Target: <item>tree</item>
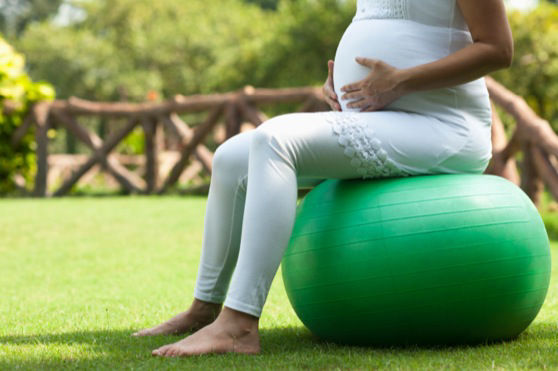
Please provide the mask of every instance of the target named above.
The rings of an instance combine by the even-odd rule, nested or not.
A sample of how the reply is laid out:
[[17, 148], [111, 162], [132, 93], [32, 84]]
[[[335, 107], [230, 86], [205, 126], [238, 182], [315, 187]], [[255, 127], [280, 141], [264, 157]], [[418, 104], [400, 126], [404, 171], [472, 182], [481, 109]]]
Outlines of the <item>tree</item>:
[[297, 86], [321, 84], [327, 75], [327, 60], [334, 57], [337, 45], [345, 29], [350, 23], [355, 11], [355, 1], [323, 0], [282, 0], [279, 5], [278, 12], [278, 27], [274, 31], [275, 35], [265, 44], [260, 63], [253, 78], [255, 84], [263, 86]]
[[24, 60], [23, 56], [15, 52], [10, 45], [0, 38], [0, 194], [10, 193], [15, 189], [12, 177], [16, 173], [21, 173], [28, 181], [34, 168], [33, 134], [29, 133], [22, 139], [18, 147], [14, 148], [11, 144], [11, 139], [14, 132], [19, 127], [31, 104], [37, 101], [52, 99], [54, 95], [54, 91], [50, 85], [43, 83], [33, 83], [24, 70]]
[[20, 35], [31, 22], [44, 20], [56, 14], [63, 0], [3, 0], [0, 4], [0, 28], [4, 34], [12, 38]]
[[275, 10], [276, 10], [278, 6], [279, 0], [244, 0], [248, 3], [253, 3], [258, 5], [264, 9]]
[[149, 0], [99, 0], [80, 3], [88, 16], [83, 21], [64, 27], [45, 22], [30, 26], [18, 42], [19, 47], [28, 57], [31, 76], [48, 79], [56, 86], [60, 97], [64, 98], [74, 95], [95, 100], [144, 100], [148, 92], [153, 91], [164, 97], [180, 94], [205, 93], [235, 89], [243, 85], [251, 69], [258, 64], [259, 52], [270, 35], [266, 30], [274, 27], [274, 12], [265, 12], [256, 5], [247, 5], [241, 0], [222, 0], [218, 2], [208, 2], [204, 0], [160, 0], [156, 2]]
[[525, 98], [528, 104], [535, 110], [537, 114], [549, 121], [555, 131], [558, 131], [558, 106], [554, 103], [558, 102], [558, 7], [542, 2], [538, 7], [529, 12], [512, 11], [508, 14], [513, 33], [515, 45], [515, 53], [512, 65], [509, 69], [502, 70], [492, 75], [511, 90]]

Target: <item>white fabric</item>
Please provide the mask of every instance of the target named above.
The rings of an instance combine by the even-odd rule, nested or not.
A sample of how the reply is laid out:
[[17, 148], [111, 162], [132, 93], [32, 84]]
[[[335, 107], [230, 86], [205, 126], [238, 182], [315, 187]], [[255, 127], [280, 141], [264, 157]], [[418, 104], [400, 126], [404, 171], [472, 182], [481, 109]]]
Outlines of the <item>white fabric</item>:
[[357, 12], [352, 21], [367, 19], [403, 19], [410, 20], [427, 25], [442, 27], [450, 27], [463, 30], [467, 30], [468, 28], [462, 14], [459, 10], [456, 0], [422, 0], [418, 1], [408, 0], [359, 0], [357, 3]]
[[[334, 77], [334, 86], [339, 98], [344, 94], [340, 89], [347, 84], [362, 80], [370, 73], [370, 69], [357, 63], [354, 59], [359, 56], [381, 60], [397, 68], [407, 68], [436, 61], [472, 43], [472, 39], [469, 31], [452, 27], [457, 21], [464, 19], [454, 0], [359, 0], [357, 6], [357, 14], [342, 36], [335, 55]], [[420, 92], [406, 95], [387, 106], [385, 110], [412, 112], [431, 118], [432, 129], [427, 131], [414, 130], [415, 140], [424, 143], [431, 143], [431, 149], [440, 148], [439, 141], [443, 136], [445, 150], [434, 157], [431, 153], [423, 153], [422, 166], [410, 165], [406, 159], [412, 160], [411, 153], [407, 153], [405, 148], [398, 148], [400, 166], [406, 170], [416, 172], [433, 167], [441, 162], [443, 156], [455, 163], [460, 159], [466, 163], [472, 156], [477, 156], [487, 163], [492, 156], [491, 139], [491, 111], [488, 93], [483, 78], [471, 82], [451, 87]], [[347, 108], [348, 100], [340, 100], [343, 112], [359, 110]], [[465, 151], [472, 141], [476, 144], [476, 153]], [[400, 130], [394, 121], [393, 135], [400, 135]], [[345, 130], [359, 132], [358, 124]], [[443, 28], [432, 24], [447, 24]], [[432, 131], [438, 132], [436, 136], [432, 136]], [[364, 122], [368, 125], [374, 125], [369, 121]], [[444, 22], [439, 20], [443, 14]], [[452, 172], [449, 167], [445, 171]]]
[[[272, 281], [290, 237], [295, 218], [297, 188], [309, 188], [328, 178], [352, 179], [361, 176], [357, 168], [351, 165], [352, 157], [346, 155], [326, 116], [327, 112], [316, 113], [296, 113], [278, 116], [267, 121], [256, 129], [233, 136], [218, 147], [213, 160], [213, 170], [207, 203], [201, 258], [194, 297], [204, 301], [222, 303], [226, 296], [225, 306], [259, 317]], [[383, 132], [390, 126], [391, 114], [384, 112], [376, 116], [378, 132]], [[403, 176], [408, 175], [392, 165], [382, 176]], [[232, 274], [232, 280], [227, 296], [227, 289]]]
[[[278, 116], [265, 122], [255, 130], [236, 135], [218, 147], [215, 155], [206, 212], [201, 261], [194, 295], [197, 299], [218, 303], [259, 317], [270, 287], [290, 237], [295, 218], [297, 188], [310, 187], [327, 178], [373, 178], [441, 173], [483, 173], [491, 157], [490, 127], [491, 115], [487, 91], [483, 79], [468, 84], [407, 95], [392, 103], [384, 110], [365, 113], [347, 109], [345, 101], [341, 101], [343, 112], [298, 113]], [[359, 0], [356, 15], [342, 37], [335, 57], [334, 82], [337, 93], [343, 85], [363, 79], [370, 71], [353, 61], [356, 56], [378, 58], [399, 68], [435, 61], [471, 43], [471, 37], [466, 28], [459, 26], [462, 19], [454, 0]]]

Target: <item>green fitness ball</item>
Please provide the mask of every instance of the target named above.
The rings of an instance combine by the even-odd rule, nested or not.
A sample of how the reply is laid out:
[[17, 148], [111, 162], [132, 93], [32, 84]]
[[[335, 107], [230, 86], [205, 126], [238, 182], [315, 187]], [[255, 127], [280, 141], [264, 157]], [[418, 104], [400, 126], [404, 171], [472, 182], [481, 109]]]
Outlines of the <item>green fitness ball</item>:
[[549, 286], [551, 263], [548, 237], [542, 220], [535, 206], [521, 189], [506, 179], [497, 176], [476, 174], [441, 174], [434, 175], [366, 180], [326, 180], [310, 191], [298, 206], [295, 226], [282, 263], [283, 280], [290, 302], [302, 322], [317, 336], [324, 340], [347, 344], [387, 346], [411, 344], [426, 345], [474, 344], [515, 338], [533, 321], [542, 306]]

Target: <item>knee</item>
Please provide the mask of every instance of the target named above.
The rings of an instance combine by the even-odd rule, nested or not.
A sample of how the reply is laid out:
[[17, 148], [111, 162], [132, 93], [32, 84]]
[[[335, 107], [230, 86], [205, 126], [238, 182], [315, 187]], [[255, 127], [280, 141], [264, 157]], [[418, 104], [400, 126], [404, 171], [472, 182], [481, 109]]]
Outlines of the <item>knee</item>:
[[212, 165], [214, 172], [232, 172], [236, 174], [243, 172], [243, 169], [247, 168], [248, 156], [247, 157], [248, 148], [243, 148], [241, 143], [238, 140], [239, 138], [232, 137], [227, 140], [218, 146], [213, 156]]
[[257, 128], [253, 131], [253, 135], [250, 144], [250, 151], [251, 153], [255, 151], [260, 152], [269, 148], [273, 136], [272, 132], [262, 125], [266, 124], [264, 123]]
[[289, 133], [285, 131], [285, 127], [281, 127], [282, 116], [278, 116], [267, 121], [254, 130], [250, 145], [250, 154], [255, 156], [268, 158], [272, 157], [276, 159], [287, 163], [291, 166], [294, 162], [294, 152], [289, 141]]
[[227, 166], [228, 160], [230, 157], [228, 143], [227, 145], [228, 140], [218, 146], [214, 153], [212, 164], [213, 169], [226, 168]]
[[267, 120], [256, 128], [251, 142], [251, 148], [257, 150], [266, 149], [270, 147], [275, 147], [278, 149], [283, 149], [287, 144], [289, 136], [287, 125], [291, 122], [294, 115], [294, 113], [285, 114], [276, 116]]

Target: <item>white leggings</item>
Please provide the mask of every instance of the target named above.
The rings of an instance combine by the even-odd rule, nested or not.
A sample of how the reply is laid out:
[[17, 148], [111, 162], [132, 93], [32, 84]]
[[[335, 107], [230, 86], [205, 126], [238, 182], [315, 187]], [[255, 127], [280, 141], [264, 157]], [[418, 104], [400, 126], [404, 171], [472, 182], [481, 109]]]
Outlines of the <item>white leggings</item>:
[[[206, 209], [201, 258], [194, 295], [199, 300], [216, 303], [221, 303], [230, 308], [259, 317], [265, 302], [270, 287], [290, 238], [295, 219], [298, 188], [310, 187], [327, 178], [345, 179], [362, 177], [339, 142], [339, 138], [321, 113], [293, 113], [272, 118], [253, 130], [241, 133], [230, 138], [217, 148], [213, 161], [213, 169]], [[441, 143], [440, 138], [432, 138], [421, 146], [417, 144], [417, 133], [399, 132], [398, 136], [401, 145], [412, 141], [417, 154], [435, 152], [434, 143]], [[397, 125], [389, 114], [369, 113], [377, 119], [374, 127], [379, 137], [397, 134]], [[396, 149], [388, 146], [388, 138], [382, 138], [389, 156], [397, 156]], [[418, 128], [422, 121], [412, 120]], [[416, 163], [417, 158], [409, 159]]]

